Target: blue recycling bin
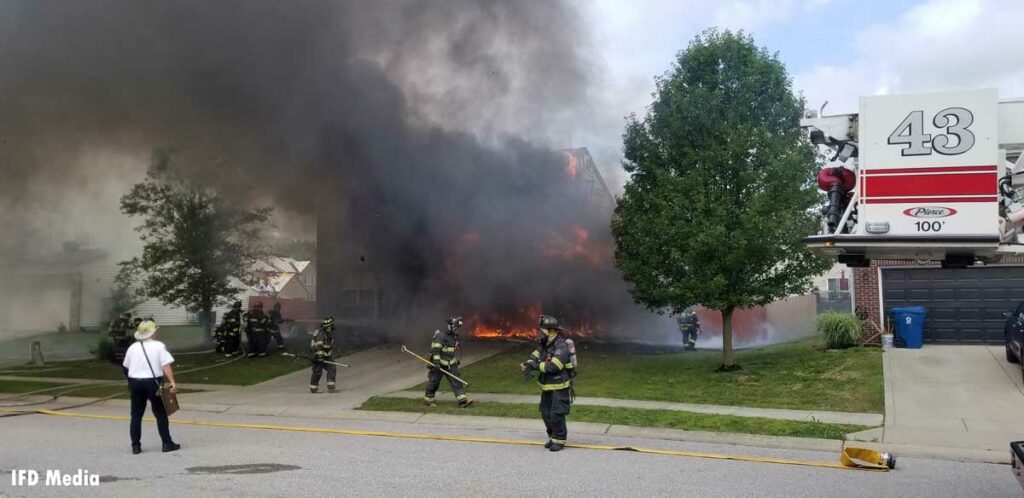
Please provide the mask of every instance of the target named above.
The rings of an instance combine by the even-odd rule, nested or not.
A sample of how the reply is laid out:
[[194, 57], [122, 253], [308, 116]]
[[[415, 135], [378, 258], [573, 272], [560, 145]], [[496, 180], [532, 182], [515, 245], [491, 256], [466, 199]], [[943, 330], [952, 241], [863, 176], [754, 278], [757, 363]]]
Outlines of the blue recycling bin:
[[899, 307], [891, 309], [891, 313], [898, 336], [902, 338], [908, 348], [918, 349], [922, 347], [923, 341], [923, 326], [927, 311], [923, 306], [914, 306], [912, 307]]

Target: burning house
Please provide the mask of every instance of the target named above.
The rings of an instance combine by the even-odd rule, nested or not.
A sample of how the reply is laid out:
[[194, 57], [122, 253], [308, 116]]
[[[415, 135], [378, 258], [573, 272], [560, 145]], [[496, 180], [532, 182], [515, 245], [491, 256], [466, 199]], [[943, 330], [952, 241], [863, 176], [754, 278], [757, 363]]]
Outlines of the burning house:
[[574, 336], [599, 335], [623, 318], [623, 310], [636, 312], [615, 269], [614, 246], [608, 227], [615, 201], [586, 147], [539, 153], [524, 178], [491, 178], [492, 168], [469, 165], [455, 177], [436, 179], [436, 184], [466, 184], [466, 191], [440, 191], [425, 210], [404, 211], [397, 222], [388, 218], [393, 208], [385, 191], [371, 197], [363, 191], [337, 209], [322, 210], [318, 225], [319, 307], [322, 313], [333, 313], [342, 323], [387, 334], [400, 330], [421, 330], [440, 322], [446, 314], [463, 314], [473, 338], [534, 337], [536, 319], [542, 312], [560, 315]]

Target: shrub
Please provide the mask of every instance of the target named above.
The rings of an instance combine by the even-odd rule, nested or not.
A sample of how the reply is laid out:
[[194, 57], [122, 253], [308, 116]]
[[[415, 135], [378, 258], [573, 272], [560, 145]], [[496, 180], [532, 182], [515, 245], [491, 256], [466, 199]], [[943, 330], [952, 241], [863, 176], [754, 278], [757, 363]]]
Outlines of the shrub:
[[854, 313], [843, 313], [832, 311], [827, 311], [818, 316], [815, 324], [818, 335], [823, 338], [830, 349], [843, 349], [857, 345], [861, 336], [860, 320]]
[[97, 342], [96, 347], [90, 350], [96, 359], [103, 360], [110, 360], [113, 356], [113, 345], [111, 340], [106, 337], [100, 337]]

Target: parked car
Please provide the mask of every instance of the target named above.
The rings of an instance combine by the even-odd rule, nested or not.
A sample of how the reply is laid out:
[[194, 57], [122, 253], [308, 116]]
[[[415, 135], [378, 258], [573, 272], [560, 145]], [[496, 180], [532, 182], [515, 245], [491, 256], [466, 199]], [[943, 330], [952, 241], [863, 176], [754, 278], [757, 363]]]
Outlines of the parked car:
[[[1012, 363], [1021, 363], [1022, 355], [1024, 351], [1024, 303], [1021, 303], [1013, 312], [1003, 312], [1005, 319], [1004, 331], [1006, 360]], [[1024, 378], [1024, 364], [1022, 364], [1022, 378]]]

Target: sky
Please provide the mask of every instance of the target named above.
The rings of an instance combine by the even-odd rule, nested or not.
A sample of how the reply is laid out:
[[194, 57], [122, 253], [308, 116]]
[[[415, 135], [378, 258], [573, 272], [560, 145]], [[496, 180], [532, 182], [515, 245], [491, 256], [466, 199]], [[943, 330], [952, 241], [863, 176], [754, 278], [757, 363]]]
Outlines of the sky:
[[714, 26], [751, 33], [756, 43], [778, 53], [793, 79], [794, 89], [804, 95], [808, 108], [818, 109], [827, 101], [826, 114], [856, 112], [859, 96], [997, 87], [1001, 98], [1024, 97], [1024, 31], [1020, 24], [1024, 16], [1024, 0], [578, 0], [579, 9], [591, 31], [597, 61], [596, 90], [592, 100], [597, 108], [590, 127], [573, 138], [577, 146], [589, 146], [616, 191], [625, 179], [617, 165], [621, 155], [619, 140], [628, 113], [643, 114], [654, 90], [654, 77], [668, 71], [677, 53], [704, 29]]

